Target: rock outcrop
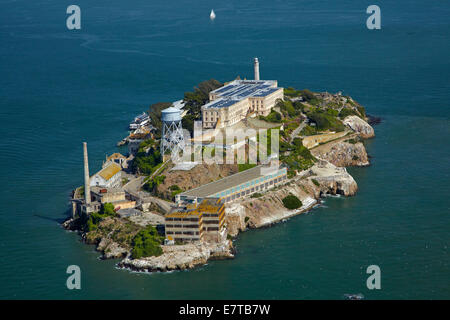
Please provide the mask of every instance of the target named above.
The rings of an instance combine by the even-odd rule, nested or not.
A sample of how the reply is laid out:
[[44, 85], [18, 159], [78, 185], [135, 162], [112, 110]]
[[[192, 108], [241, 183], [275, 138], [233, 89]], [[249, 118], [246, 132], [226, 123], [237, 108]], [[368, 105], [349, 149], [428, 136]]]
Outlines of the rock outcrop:
[[344, 124], [357, 133], [363, 138], [371, 138], [375, 136], [374, 130], [367, 122], [363, 120], [360, 117], [353, 115], [346, 117], [343, 122]]
[[329, 194], [334, 195], [339, 194], [345, 196], [352, 196], [356, 194], [358, 187], [356, 182], [352, 176], [347, 172], [346, 168], [337, 167], [328, 162], [324, 161], [320, 161], [310, 169], [312, 175], [310, 179], [317, 181], [319, 185], [320, 195], [324, 195]]
[[153, 272], [156, 271], [163, 271], [182, 270], [192, 268], [196, 266], [204, 264], [210, 259], [218, 259], [233, 258], [231, 241], [227, 240], [223, 243], [216, 244], [200, 243], [192, 243], [181, 245], [166, 245], [162, 246], [163, 251], [163, 255], [136, 259], [126, 258], [119, 263], [119, 267], [131, 269], [132, 270]]
[[311, 153], [317, 158], [328, 161], [334, 165], [339, 167], [356, 166], [366, 166], [370, 164], [367, 153], [364, 146], [361, 142], [356, 142], [353, 138], [348, 140], [342, 140], [334, 142], [331, 142], [326, 145], [320, 146], [311, 150]]
[[129, 250], [120, 246], [119, 244], [110, 239], [105, 237], [106, 238], [102, 238], [97, 246], [96, 250], [102, 252], [103, 254], [103, 259], [121, 258], [125, 257], [128, 254]]
[[[319, 161], [301, 177], [293, 178], [284, 185], [267, 192], [258, 198], [251, 198], [238, 202], [232, 204], [226, 207], [227, 227], [231, 236], [236, 236], [239, 231], [243, 231], [247, 228], [258, 228], [272, 224], [290, 217], [304, 212], [312, 208], [317, 202], [320, 197], [328, 194], [333, 195], [340, 194], [346, 196], [350, 196], [355, 194], [357, 190], [357, 184], [351, 175], [343, 168], [337, 167], [326, 161]], [[282, 199], [291, 193], [302, 201], [302, 207], [295, 210], [289, 210], [284, 207]]]
[[165, 199], [172, 199], [172, 192], [169, 187], [176, 185], [183, 190], [189, 190], [233, 174], [238, 172], [238, 164], [210, 164], [200, 163], [192, 169], [188, 171], [176, 170], [178, 171], [166, 171], [162, 174], [165, 176], [164, 182], [157, 186], [157, 194]]

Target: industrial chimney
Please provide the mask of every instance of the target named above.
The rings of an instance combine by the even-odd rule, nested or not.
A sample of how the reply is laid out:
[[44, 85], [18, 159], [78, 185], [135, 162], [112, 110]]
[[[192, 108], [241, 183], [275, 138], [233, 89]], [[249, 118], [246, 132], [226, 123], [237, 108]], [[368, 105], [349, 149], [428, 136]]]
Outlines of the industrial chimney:
[[259, 67], [259, 62], [257, 57], [255, 57], [254, 60], [254, 79], [256, 80], [260, 80]]
[[84, 166], [84, 188], [85, 202], [86, 206], [90, 204], [91, 199], [90, 190], [90, 182], [89, 169], [88, 162], [87, 143], [83, 141]]

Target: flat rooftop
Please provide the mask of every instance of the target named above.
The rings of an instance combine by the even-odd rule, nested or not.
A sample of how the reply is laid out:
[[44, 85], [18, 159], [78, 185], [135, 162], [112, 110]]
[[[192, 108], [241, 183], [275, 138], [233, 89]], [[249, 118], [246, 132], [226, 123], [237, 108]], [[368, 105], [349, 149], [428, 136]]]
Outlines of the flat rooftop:
[[219, 97], [217, 99], [206, 104], [202, 107], [209, 108], [219, 108], [228, 107], [246, 98], [251, 97], [264, 97], [278, 90], [283, 89], [276, 86], [277, 82], [274, 80], [235, 80], [222, 87], [215, 90], [211, 91], [211, 93], [215, 94]]
[[261, 174], [261, 168], [264, 167], [260, 165], [247, 170], [246, 170], [224, 178], [181, 193], [180, 192], [180, 196], [200, 197], [202, 198], [210, 196], [249, 181], [266, 175]]

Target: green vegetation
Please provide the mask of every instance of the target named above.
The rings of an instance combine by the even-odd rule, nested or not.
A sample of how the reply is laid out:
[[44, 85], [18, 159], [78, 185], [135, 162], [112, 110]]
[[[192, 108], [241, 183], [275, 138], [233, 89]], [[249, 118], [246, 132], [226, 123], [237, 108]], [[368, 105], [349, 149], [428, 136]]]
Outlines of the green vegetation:
[[161, 135], [161, 130], [162, 126], [161, 117], [161, 111], [164, 109], [171, 107], [172, 103], [168, 102], [160, 102], [153, 104], [149, 107], [148, 114], [150, 116], [152, 124], [157, 130], [155, 135], [158, 139]]
[[[223, 84], [216, 80], [212, 79], [200, 83], [192, 92], [186, 92], [184, 95], [185, 109], [189, 112], [182, 118], [182, 126], [193, 134], [193, 129], [194, 121], [201, 119], [201, 106], [208, 102], [209, 98], [209, 92], [222, 86]], [[158, 102], [149, 107], [148, 113], [152, 121], [152, 125], [157, 128], [155, 136], [158, 140], [160, 138], [162, 125], [161, 120], [161, 111], [173, 105], [169, 102]]]
[[155, 191], [157, 186], [163, 183], [164, 183], [166, 176], [164, 175], [158, 175], [160, 176], [155, 176], [152, 178], [148, 177], [145, 181], [144, 186], [143, 184], [143, 189], [149, 192], [153, 192]]
[[85, 192], [85, 188], [84, 185], [80, 187], [79, 186], [78, 192], [80, 193], [78, 193], [80, 197], [84, 197]]
[[159, 150], [159, 146], [155, 140], [151, 139], [147, 139], [140, 144], [137, 154], [133, 161], [132, 167], [133, 171], [141, 174], [150, 175], [155, 171], [162, 162], [162, 157]]
[[300, 208], [302, 206], [302, 202], [296, 196], [292, 194], [289, 194], [289, 195], [282, 199], [283, 205], [288, 209], [292, 210]]
[[133, 239], [132, 244], [132, 251], [131, 256], [134, 260], [142, 257], [156, 256], [160, 256], [163, 252], [161, 246], [164, 240], [164, 237], [159, 235], [155, 227], [149, 225], [144, 229], [138, 232]]
[[339, 114], [339, 118], [343, 119], [347, 117], [348, 116], [354, 115], [359, 116], [357, 112], [354, 109], [345, 107], [344, 109], [343, 107]]
[[311, 179], [311, 180], [315, 185], [319, 187], [320, 185], [320, 183], [315, 179]]
[[269, 115], [265, 116], [267, 117], [261, 116], [259, 116], [259, 119], [265, 121], [273, 123], [281, 123], [282, 119], [282, 118], [281, 114], [276, 111], [272, 109], [272, 110]]
[[[290, 145], [284, 142], [280, 142], [280, 160], [288, 166], [288, 177], [291, 178], [295, 175], [295, 171], [300, 171], [305, 170], [313, 166], [316, 160], [307, 147], [303, 146], [302, 139], [296, 137]], [[284, 151], [290, 151], [286, 156], [284, 153]]]
[[362, 106], [357, 106], [357, 109], [361, 116], [365, 118], [366, 116], [366, 112], [364, 107]]
[[244, 220], [245, 223], [247, 223], [250, 219], [247, 215]]
[[308, 125], [307, 125], [300, 131], [300, 135], [307, 136], [316, 135], [318, 133], [315, 127]]
[[171, 194], [172, 199], [174, 199], [176, 195], [184, 191], [177, 185], [173, 185], [169, 187], [169, 190], [172, 191]]
[[314, 93], [307, 89], [299, 90], [293, 88], [293, 87], [289, 87], [284, 89], [284, 94], [287, 96], [292, 98], [297, 97], [301, 97], [306, 101], [311, 103], [311, 101], [314, 102], [313, 104], [318, 101], [314, 94]]
[[257, 198], [262, 197], [262, 194], [257, 192], [255, 193], [254, 193], [249, 197], [252, 198]]
[[104, 203], [102, 207], [100, 211], [101, 212], [94, 212], [89, 215], [86, 222], [86, 228], [88, 232], [95, 230], [98, 228], [98, 224], [104, 219], [108, 217], [112, 217], [117, 216], [117, 214], [114, 209], [114, 205], [110, 203]]
[[307, 115], [316, 125], [317, 130], [323, 131], [328, 130], [338, 132], [345, 130], [345, 125], [338, 119], [332, 115], [331, 115], [327, 113], [322, 110], [316, 110], [311, 112], [307, 113]]
[[240, 172], [241, 172], [252, 168], [256, 166], [256, 164], [245, 163], [243, 164], [238, 164], [239, 173]]
[[359, 142], [359, 139], [357, 138], [351, 138], [353, 139], [349, 139], [344, 142], [347, 142], [351, 144], [355, 144]]
[[192, 136], [193, 130], [194, 121], [201, 119], [201, 107], [209, 101], [209, 93], [214, 90], [224, 85], [215, 79], [211, 79], [206, 81], [199, 83], [197, 87], [194, 87], [194, 91], [190, 92], [186, 92], [184, 95], [185, 108], [183, 108], [189, 112], [185, 115], [182, 120], [182, 124], [183, 128], [189, 130]]
[[286, 117], [288, 117], [292, 118], [296, 116], [300, 115], [301, 111], [300, 105], [298, 104], [294, 105], [291, 101], [287, 100], [286, 101], [280, 100], [279, 100], [276, 105], [275, 107], [278, 107], [283, 115]]

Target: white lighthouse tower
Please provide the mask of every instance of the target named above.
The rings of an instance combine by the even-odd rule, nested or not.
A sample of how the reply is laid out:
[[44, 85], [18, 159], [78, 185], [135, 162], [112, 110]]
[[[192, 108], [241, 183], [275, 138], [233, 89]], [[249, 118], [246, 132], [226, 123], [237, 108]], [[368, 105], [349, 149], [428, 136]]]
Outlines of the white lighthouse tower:
[[255, 57], [254, 60], [254, 79], [256, 80], [260, 80], [259, 66], [259, 62], [257, 57]]
[[162, 118], [161, 116], [162, 124], [161, 151], [161, 154], [163, 158], [168, 150], [171, 154], [173, 159], [178, 157], [185, 147], [185, 144], [182, 127], [182, 119], [180, 110], [173, 107], [172, 107], [162, 110]]

